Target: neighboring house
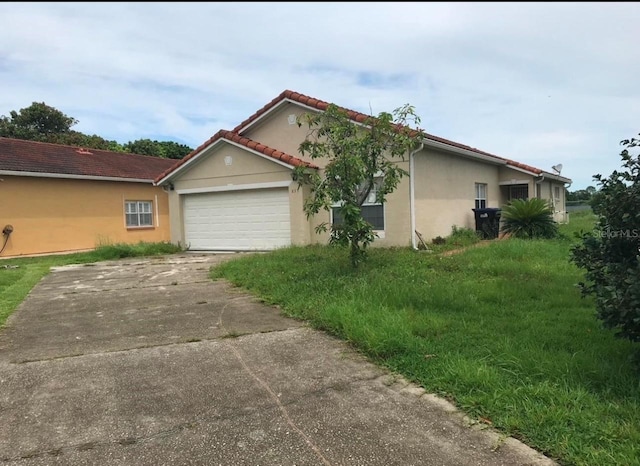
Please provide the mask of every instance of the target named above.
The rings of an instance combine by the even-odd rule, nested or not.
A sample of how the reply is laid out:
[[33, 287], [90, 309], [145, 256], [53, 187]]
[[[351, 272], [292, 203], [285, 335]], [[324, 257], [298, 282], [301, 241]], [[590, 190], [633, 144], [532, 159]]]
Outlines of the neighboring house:
[[[48, 253], [69, 252], [91, 249], [102, 243], [135, 243], [141, 241], [166, 241], [170, 240], [169, 227], [168, 196], [162, 188], [153, 184], [154, 178], [174, 164], [175, 160], [22, 140], [0, 137], [0, 229], [10, 224], [13, 228], [1, 257]], [[0, 236], [0, 249], [6, 236]]]
[[[315, 228], [319, 223], [332, 221], [332, 213], [323, 212], [307, 220], [302, 205], [309, 194], [308, 188], [299, 189], [291, 176], [292, 167], [303, 165], [321, 170], [324, 162], [300, 156], [298, 150], [309, 129], [297, 126], [297, 118], [304, 113], [322, 111], [327, 108], [327, 102], [286, 90], [231, 131], [220, 131], [186, 157], [156, 179], [157, 184], [170, 187], [171, 239], [195, 250], [266, 250], [293, 244], [307, 244], [327, 241], [327, 234], [316, 234]], [[475, 228], [474, 207], [500, 207], [513, 198], [541, 197], [551, 202], [557, 220], [565, 221], [565, 185], [570, 179], [431, 135], [426, 135], [421, 147], [397, 163], [409, 172], [383, 206], [375, 204], [375, 195], [363, 208], [363, 214], [374, 226], [378, 234], [375, 244], [386, 246], [416, 246], [416, 230], [427, 240], [451, 234], [452, 226]], [[353, 121], [361, 122], [370, 116], [349, 110], [348, 114]]]

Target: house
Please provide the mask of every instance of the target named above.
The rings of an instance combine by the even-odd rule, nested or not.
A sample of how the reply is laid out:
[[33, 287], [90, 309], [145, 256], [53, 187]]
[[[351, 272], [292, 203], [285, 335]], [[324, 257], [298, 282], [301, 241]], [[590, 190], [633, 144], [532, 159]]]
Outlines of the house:
[[[324, 111], [329, 103], [287, 89], [231, 131], [220, 131], [155, 180], [158, 185], [169, 187], [171, 239], [195, 250], [266, 250], [293, 244], [301, 245], [327, 241], [327, 234], [317, 234], [314, 229], [319, 223], [332, 221], [333, 214], [325, 211], [307, 220], [302, 205], [310, 192], [305, 188], [299, 189], [291, 176], [292, 168], [301, 165], [322, 170], [322, 161], [304, 158], [298, 150], [309, 129], [297, 126], [297, 118], [307, 112]], [[500, 207], [513, 198], [541, 197], [551, 202], [557, 220], [565, 220], [565, 185], [570, 179], [439, 137], [427, 134], [421, 146], [397, 164], [409, 172], [383, 206], [376, 204], [374, 195], [362, 208], [363, 216], [373, 224], [378, 234], [375, 244], [383, 246], [416, 246], [418, 231], [426, 240], [451, 234], [452, 226], [475, 228], [474, 208]], [[361, 122], [370, 116], [347, 110], [352, 121]]]
[[6, 243], [0, 257], [77, 251], [91, 249], [102, 243], [126, 243], [166, 241], [170, 240], [169, 227], [168, 195], [162, 188], [153, 184], [154, 178], [174, 164], [175, 160], [15, 139], [0, 137], [0, 190], [2, 201], [0, 208], [0, 230], [10, 225], [13, 231], [0, 237], [0, 248]]

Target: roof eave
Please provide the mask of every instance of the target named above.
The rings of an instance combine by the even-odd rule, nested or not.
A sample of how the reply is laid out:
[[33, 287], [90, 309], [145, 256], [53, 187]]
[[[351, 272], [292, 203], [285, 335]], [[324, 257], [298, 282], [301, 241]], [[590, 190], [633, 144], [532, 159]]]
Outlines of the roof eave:
[[551, 179], [565, 183], [572, 183], [572, 180], [569, 178], [563, 177], [559, 175], [546, 172], [543, 171], [539, 176], [543, 177], [546, 179]]
[[153, 178], [137, 178], [115, 177], [91, 175], [81, 175], [58, 173], [23, 171], [0, 170], [0, 175], [11, 176], [34, 177], [48, 178], [71, 179], [87, 180], [108, 181], [130, 182], [143, 183], [148, 183], [153, 184]]
[[491, 156], [482, 154], [472, 151], [441, 142], [426, 138], [423, 141], [424, 145], [427, 146], [460, 155], [496, 165], [505, 165], [507, 164], [506, 160]]

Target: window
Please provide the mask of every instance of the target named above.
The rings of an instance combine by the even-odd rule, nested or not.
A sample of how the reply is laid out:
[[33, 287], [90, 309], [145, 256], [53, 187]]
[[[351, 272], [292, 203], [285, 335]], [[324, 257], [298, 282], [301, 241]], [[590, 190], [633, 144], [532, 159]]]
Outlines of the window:
[[126, 227], [153, 227], [152, 202], [150, 201], [125, 201], [125, 207]]
[[[363, 219], [372, 225], [374, 230], [383, 231], [385, 226], [384, 217], [384, 208], [383, 204], [377, 202], [377, 198], [378, 188], [382, 182], [382, 178], [376, 178], [374, 186], [361, 207], [361, 212]], [[339, 212], [338, 206], [332, 207], [333, 225], [339, 225], [343, 223], [343, 220]]]
[[561, 201], [560, 200], [560, 188], [559, 186], [555, 186], [554, 189], [554, 197], [557, 202]]
[[475, 183], [475, 209], [483, 209], [487, 207], [487, 184], [483, 183]]
[[528, 185], [514, 185], [509, 187], [509, 200], [519, 199], [528, 200]]

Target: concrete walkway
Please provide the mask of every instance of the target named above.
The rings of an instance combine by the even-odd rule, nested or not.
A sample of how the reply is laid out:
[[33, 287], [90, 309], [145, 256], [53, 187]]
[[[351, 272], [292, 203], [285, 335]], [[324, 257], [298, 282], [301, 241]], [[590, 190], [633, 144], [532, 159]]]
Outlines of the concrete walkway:
[[222, 282], [212, 282], [208, 277], [209, 266], [233, 256], [184, 254], [144, 260], [129, 260], [59, 268], [43, 279], [0, 332], [0, 463], [22, 465], [500, 465], [546, 465], [554, 463], [520, 443], [472, 425], [449, 405], [368, 362], [342, 342], [288, 318]]

